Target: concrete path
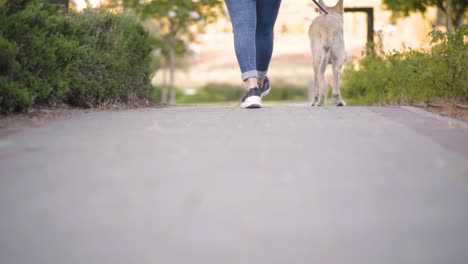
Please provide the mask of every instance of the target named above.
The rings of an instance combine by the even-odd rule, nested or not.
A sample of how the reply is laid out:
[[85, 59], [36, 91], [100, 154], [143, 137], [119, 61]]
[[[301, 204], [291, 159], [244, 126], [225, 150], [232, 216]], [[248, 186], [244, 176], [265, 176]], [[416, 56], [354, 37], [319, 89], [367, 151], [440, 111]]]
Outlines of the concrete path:
[[463, 124], [410, 108], [388, 108], [276, 106], [255, 110], [232, 108], [183, 108], [151, 109], [115, 112], [93, 112], [0, 138], [0, 264], [147, 264], [198, 263], [202, 264], [373, 263], [423, 263], [468, 264], [468, 128]]

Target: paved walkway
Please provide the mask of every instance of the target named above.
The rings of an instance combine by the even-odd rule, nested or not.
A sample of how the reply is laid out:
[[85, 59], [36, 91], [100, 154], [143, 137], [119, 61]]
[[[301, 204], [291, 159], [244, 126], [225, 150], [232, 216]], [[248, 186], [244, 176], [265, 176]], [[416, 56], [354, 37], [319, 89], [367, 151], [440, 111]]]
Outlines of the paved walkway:
[[388, 108], [276, 106], [255, 110], [231, 108], [192, 108], [188, 107], [88, 113], [0, 138], [0, 264], [105, 264], [240, 263], [244, 264], [329, 263], [433, 263], [468, 264], [468, 128], [462, 124], [409, 108]]

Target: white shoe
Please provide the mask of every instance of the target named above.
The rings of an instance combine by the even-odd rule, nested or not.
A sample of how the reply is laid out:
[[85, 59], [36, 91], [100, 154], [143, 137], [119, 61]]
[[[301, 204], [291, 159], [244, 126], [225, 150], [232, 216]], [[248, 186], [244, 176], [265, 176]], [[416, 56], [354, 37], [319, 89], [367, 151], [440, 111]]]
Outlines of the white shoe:
[[257, 87], [250, 89], [243, 98], [240, 107], [243, 108], [261, 108], [262, 106], [262, 94], [259, 88]]

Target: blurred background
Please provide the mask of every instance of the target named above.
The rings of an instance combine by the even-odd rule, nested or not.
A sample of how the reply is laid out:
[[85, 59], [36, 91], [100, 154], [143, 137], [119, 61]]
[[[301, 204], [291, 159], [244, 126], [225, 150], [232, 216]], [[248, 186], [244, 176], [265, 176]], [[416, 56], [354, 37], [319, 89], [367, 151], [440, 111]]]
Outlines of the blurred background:
[[[224, 97], [217, 94], [223, 90], [242, 89], [239, 70], [234, 51], [232, 29], [226, 9], [223, 14], [215, 23], [207, 25], [197, 37], [197, 40], [187, 44], [189, 51], [180, 58], [175, 76], [175, 81], [178, 91], [178, 104], [209, 103], [222, 103], [226, 100], [237, 101], [243, 91], [232, 92]], [[283, 1], [276, 26], [276, 36], [275, 47], [269, 75], [278, 91], [268, 98], [273, 101], [307, 101], [309, 97], [308, 89], [312, 84], [313, 76], [307, 31], [311, 22], [318, 14], [318, 8], [309, 0], [297, 0], [293, 1]], [[374, 11], [374, 26], [375, 40], [379, 42], [383, 51], [400, 50], [404, 48], [426, 48], [430, 45], [429, 33], [434, 27], [445, 28], [445, 22], [442, 11], [435, 6], [430, 6], [423, 12], [412, 12], [402, 16], [398, 16], [390, 10], [384, 8], [383, 0], [345, 0], [345, 7], [372, 7]], [[348, 64], [357, 62], [365, 55], [367, 30], [367, 18], [366, 13], [355, 13], [347, 12], [344, 16], [344, 26], [347, 60]], [[161, 69], [154, 75], [153, 82], [158, 87], [166, 85], [168, 76], [165, 70]], [[75, 0], [76, 9], [84, 9], [86, 4], [97, 7], [101, 4], [96, 0], [91, 0], [87, 3], [82, 0]], [[324, 0], [328, 6], [332, 6], [337, 2], [333, 0]], [[205, 95], [196, 95], [203, 92]]]
[[[276, 26], [276, 37], [274, 53], [271, 65], [270, 75], [273, 79], [296, 85], [307, 85], [313, 75], [308, 35], [308, 29], [311, 22], [318, 14], [316, 7], [310, 0], [296, 0], [294, 1], [283, 1]], [[191, 88], [206, 84], [208, 82], [224, 82], [238, 85], [240, 81], [240, 75], [234, 51], [231, 26], [227, 18], [222, 18], [216, 23], [207, 27], [206, 34], [201, 35], [198, 43], [191, 46], [194, 51], [194, 55], [190, 62], [190, 70], [186, 73], [179, 73], [178, 78], [182, 88]], [[373, 7], [375, 11], [375, 31], [380, 33], [382, 37], [384, 50], [401, 49], [403, 42], [406, 46], [417, 47], [428, 43], [427, 35], [431, 30], [437, 12], [436, 8], [431, 9], [424, 17], [420, 14], [415, 14], [405, 19], [392, 23], [391, 12], [382, 10], [382, 1], [362, 0], [346, 0], [345, 7]], [[367, 26], [366, 13], [345, 13], [344, 24], [347, 60], [360, 58], [366, 46]], [[324, 1], [330, 6], [336, 4], [334, 0]]]
[[[3, 112], [27, 108], [36, 104], [53, 104], [60, 102], [80, 107], [99, 107], [104, 105], [143, 101], [164, 105], [205, 104], [237, 105], [244, 92], [234, 49], [232, 29], [224, 2], [219, 0], [25, 0], [0, 0], [0, 6], [6, 5], [8, 11], [2, 14], [5, 39], [2, 52], [11, 78], [5, 81], [5, 97], [19, 97], [12, 101], [0, 103]], [[374, 22], [372, 26], [373, 43], [368, 42], [368, 18], [365, 12], [344, 12], [344, 27], [346, 47], [346, 64], [343, 74], [342, 92], [349, 105], [399, 104], [414, 105], [433, 103], [467, 104], [468, 96], [468, 53], [467, 0], [407, 0], [344, 0], [345, 8], [373, 8]], [[312, 61], [307, 33], [310, 23], [320, 13], [311, 0], [283, 0], [275, 30], [276, 36], [274, 52], [269, 73], [274, 88], [265, 101], [273, 103], [307, 102], [310, 98], [313, 76]], [[24, 64], [32, 59], [37, 60], [36, 66], [49, 67], [56, 79], [50, 80], [49, 75], [33, 69], [25, 73], [12, 66], [16, 62]], [[41, 51], [34, 56], [27, 52], [39, 45], [52, 54], [48, 57], [58, 58], [56, 67]], [[44, 43], [15, 44], [25, 40], [21, 34], [30, 34], [32, 39], [45, 39]], [[53, 10], [43, 2], [62, 4], [66, 10], [63, 15]], [[32, 19], [45, 9], [51, 14], [39, 24]], [[52, 29], [65, 38], [51, 45]], [[22, 31], [28, 26], [44, 25], [38, 32]], [[38, 81], [18, 82], [18, 77], [29, 75]], [[332, 7], [337, 1], [323, 0]], [[148, 33], [142, 35], [140, 24]], [[38, 91], [36, 83], [45, 84]], [[57, 67], [64, 70], [57, 74]], [[142, 73], [138, 80], [133, 77]], [[328, 71], [327, 80], [332, 77]], [[26, 93], [17, 91], [27, 89]]]

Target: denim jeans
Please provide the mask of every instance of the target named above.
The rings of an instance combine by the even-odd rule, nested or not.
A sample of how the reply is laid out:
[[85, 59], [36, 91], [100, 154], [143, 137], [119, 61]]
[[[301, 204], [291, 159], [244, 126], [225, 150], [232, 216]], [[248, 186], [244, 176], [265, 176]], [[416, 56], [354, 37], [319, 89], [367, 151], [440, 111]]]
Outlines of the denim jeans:
[[229, 13], [233, 27], [236, 56], [242, 73], [242, 78], [244, 81], [250, 78], [262, 78], [266, 76], [272, 56], [273, 48], [274, 31], [273, 31], [281, 2], [281, 0], [225, 0]]

